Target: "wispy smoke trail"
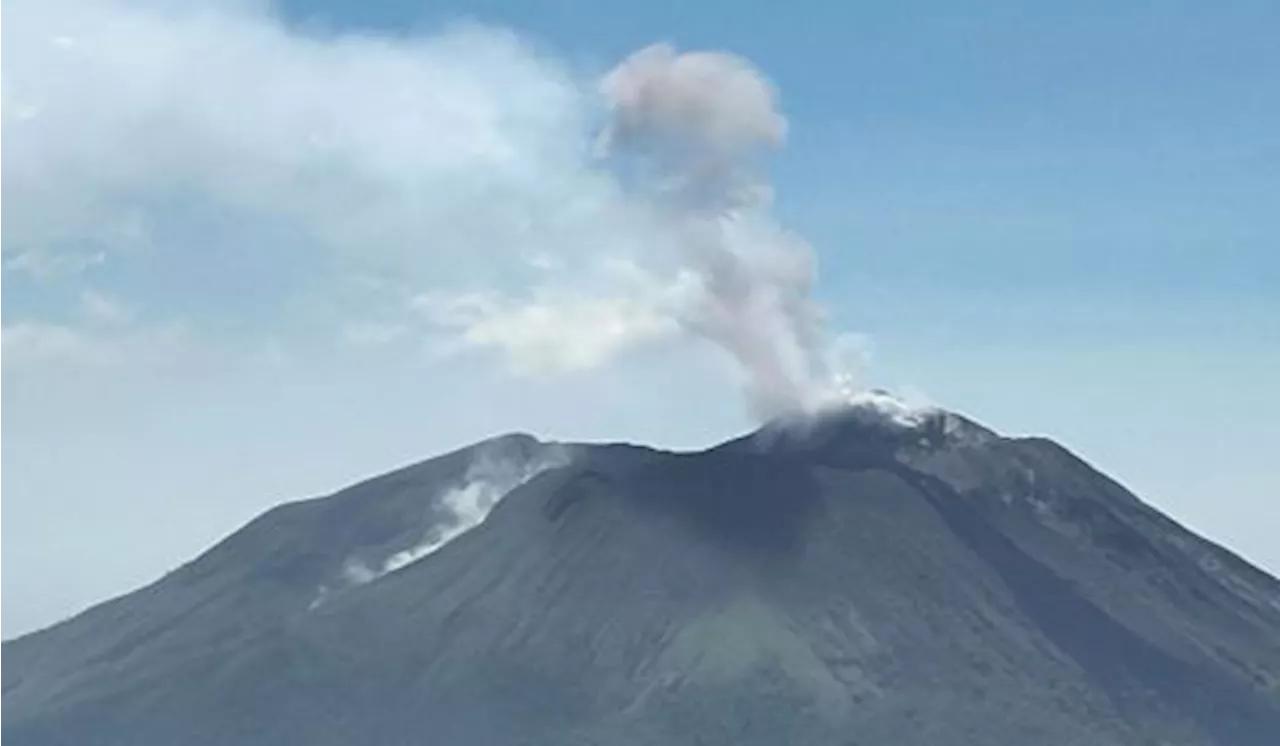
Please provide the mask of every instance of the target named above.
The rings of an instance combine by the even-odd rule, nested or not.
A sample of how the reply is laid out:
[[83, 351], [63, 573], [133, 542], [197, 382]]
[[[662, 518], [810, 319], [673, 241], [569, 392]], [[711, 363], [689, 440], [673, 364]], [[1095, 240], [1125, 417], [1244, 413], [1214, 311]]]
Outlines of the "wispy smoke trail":
[[420, 543], [392, 555], [384, 561], [378, 575], [394, 571], [436, 552], [446, 544], [484, 521], [500, 500], [512, 491], [547, 470], [564, 466], [569, 462], [568, 452], [563, 446], [551, 445], [543, 448], [537, 456], [527, 461], [515, 460], [483, 451], [470, 466], [462, 483], [446, 492], [440, 499], [440, 505], [446, 512], [446, 516]]
[[[365, 584], [431, 555], [459, 536], [481, 524], [493, 509], [506, 495], [545, 471], [567, 465], [570, 460], [569, 448], [558, 444], [543, 444], [528, 458], [517, 457], [499, 448], [484, 449], [479, 452], [460, 481], [433, 501], [439, 519], [419, 542], [397, 551], [376, 562], [371, 562], [366, 558], [352, 557], [343, 564], [337, 587], [347, 587]], [[332, 590], [327, 586], [319, 588], [319, 594], [312, 603], [312, 608], [322, 604]]]

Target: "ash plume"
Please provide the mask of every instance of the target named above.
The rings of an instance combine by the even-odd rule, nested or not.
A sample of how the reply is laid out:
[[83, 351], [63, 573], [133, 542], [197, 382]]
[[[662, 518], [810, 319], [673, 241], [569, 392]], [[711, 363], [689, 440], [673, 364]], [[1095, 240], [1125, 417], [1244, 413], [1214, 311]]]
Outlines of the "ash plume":
[[719, 345], [743, 368], [751, 413], [762, 419], [816, 409], [829, 398], [830, 385], [822, 361], [823, 332], [820, 314], [810, 295], [815, 269], [814, 253], [803, 239], [782, 230], [770, 216], [771, 189], [759, 166], [763, 155], [784, 143], [787, 128], [774, 87], [748, 60], [722, 52], [681, 53], [662, 43], [642, 49], [623, 61], [602, 80], [601, 89], [613, 116], [597, 145], [602, 153], [632, 162], [640, 174], [635, 188], [670, 227], [680, 253], [695, 278], [696, 293], [678, 312], [683, 327]]

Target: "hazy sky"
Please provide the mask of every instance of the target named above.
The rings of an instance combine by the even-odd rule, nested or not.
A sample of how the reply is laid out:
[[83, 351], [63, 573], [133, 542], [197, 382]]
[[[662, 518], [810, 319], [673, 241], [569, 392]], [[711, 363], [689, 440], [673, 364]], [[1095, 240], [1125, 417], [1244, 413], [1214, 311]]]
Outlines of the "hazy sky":
[[778, 221], [811, 243], [819, 267], [814, 292], [832, 331], [859, 335], [864, 381], [939, 403], [1008, 433], [1049, 434], [1174, 517], [1274, 572], [1280, 568], [1280, 390], [1280, 53], [1276, 2], [980, 3], [775, 3], [748, 13], [742, 3], [503, 2], [214, 4], [13, 0], [5, 5], [3, 211], [3, 636], [22, 633], [158, 577], [278, 501], [307, 497], [500, 431], [523, 430], [549, 438], [627, 440], [679, 447], [705, 446], [753, 425], [727, 357], [696, 336], [673, 334], [662, 310], [675, 264], [662, 229], [635, 216], [626, 173], [591, 152], [606, 117], [596, 82], [621, 59], [654, 42], [742, 54], [776, 84], [787, 119], [785, 147], [767, 158]]

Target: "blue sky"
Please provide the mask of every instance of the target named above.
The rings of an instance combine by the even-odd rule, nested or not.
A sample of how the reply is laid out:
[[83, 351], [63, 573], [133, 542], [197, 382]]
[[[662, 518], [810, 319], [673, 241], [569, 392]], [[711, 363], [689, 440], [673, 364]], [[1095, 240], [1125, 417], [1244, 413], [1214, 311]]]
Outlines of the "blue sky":
[[[5, 35], [5, 127], [15, 159], [5, 161], [4, 375], [8, 521], [4, 530], [6, 638], [158, 576], [273, 503], [330, 491], [350, 481], [501, 430], [697, 447], [752, 426], [715, 350], [669, 339], [586, 373], [522, 379], [483, 354], [444, 355], [392, 317], [406, 293], [523, 282], [509, 245], [530, 234], [572, 263], [616, 239], [616, 225], [590, 218], [598, 177], [565, 165], [584, 137], [562, 140], [559, 133], [595, 127], [590, 81], [651, 42], [742, 54], [777, 85], [788, 124], [786, 148], [769, 159], [778, 222], [809, 240], [819, 265], [815, 294], [835, 328], [868, 336], [867, 383], [915, 391], [1009, 433], [1048, 433], [1186, 524], [1276, 572], [1280, 447], [1280, 175], [1280, 7], [1273, 3], [779, 3], [748, 11], [742, 3], [287, 3], [271, 9], [225, 10], [237, 24], [150, 11], [144, 44], [192, 48], [149, 59], [121, 52], [134, 26], [102, 36], [71, 18], [79, 2], [11, 3]], [[400, 105], [415, 112], [418, 69], [453, 80], [466, 108], [425, 109], [483, 124], [497, 110], [493, 141], [467, 162], [471, 142], [397, 126]], [[329, 162], [296, 150], [319, 120], [369, 139]], [[506, 233], [502, 214], [471, 213], [467, 199], [502, 197], [533, 216], [533, 229]], [[237, 59], [283, 70], [277, 89], [261, 83]], [[83, 50], [110, 56], [87, 72], [66, 61]], [[359, 220], [335, 218], [333, 205], [367, 204]], [[174, 60], [172, 80], [152, 80], [155, 59]], [[510, 145], [526, 159], [490, 161], [494, 147]], [[514, 32], [522, 46], [513, 53], [494, 29]], [[479, 39], [457, 30], [460, 20], [482, 24]], [[131, 17], [113, 1], [99, 21]]]

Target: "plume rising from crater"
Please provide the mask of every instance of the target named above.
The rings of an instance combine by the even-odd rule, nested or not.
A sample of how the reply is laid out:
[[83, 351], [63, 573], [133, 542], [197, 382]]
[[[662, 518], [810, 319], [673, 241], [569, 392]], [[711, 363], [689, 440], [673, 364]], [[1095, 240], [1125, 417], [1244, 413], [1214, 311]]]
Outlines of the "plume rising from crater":
[[819, 349], [823, 332], [819, 311], [810, 296], [815, 269], [814, 255], [803, 239], [780, 228], [770, 214], [771, 190], [761, 167], [766, 152], [783, 145], [787, 127], [774, 86], [748, 60], [722, 52], [679, 52], [667, 45], [653, 45], [630, 56], [605, 77], [600, 88], [614, 116], [599, 141], [600, 151], [639, 163], [639, 198], [647, 200], [671, 228], [671, 236], [694, 279], [696, 291], [680, 311], [682, 327], [721, 346], [742, 368], [750, 409], [761, 419], [813, 408], [824, 394]]

